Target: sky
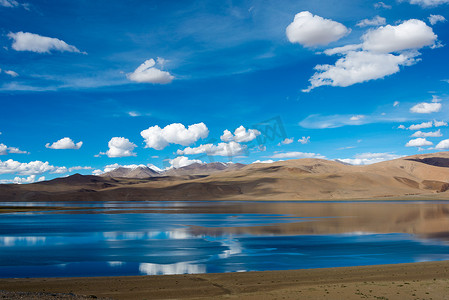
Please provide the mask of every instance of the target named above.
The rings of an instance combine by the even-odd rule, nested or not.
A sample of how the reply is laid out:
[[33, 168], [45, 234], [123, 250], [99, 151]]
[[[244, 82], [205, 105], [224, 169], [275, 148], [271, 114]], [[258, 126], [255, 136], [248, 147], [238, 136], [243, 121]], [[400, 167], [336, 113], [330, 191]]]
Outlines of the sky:
[[329, 0], [262, 1], [136, 1], [0, 0], [0, 183], [30, 183], [78, 173], [98, 175], [120, 166], [146, 165], [158, 170], [181, 167], [192, 163], [227, 162], [247, 164], [301, 158], [338, 159], [350, 164], [368, 164], [415, 154], [449, 150], [449, 93], [448, 55], [449, 29], [449, 0], [387, 0], [383, 1]]

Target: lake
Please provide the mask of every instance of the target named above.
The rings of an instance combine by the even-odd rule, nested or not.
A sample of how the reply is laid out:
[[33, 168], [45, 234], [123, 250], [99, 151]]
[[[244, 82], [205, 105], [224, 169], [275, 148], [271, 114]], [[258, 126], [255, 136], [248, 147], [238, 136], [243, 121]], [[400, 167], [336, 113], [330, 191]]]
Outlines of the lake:
[[449, 260], [449, 201], [417, 202], [410, 201], [398, 202], [238, 202], [234, 201], [186, 202], [148, 202], [59, 202], [55, 203], [37, 202], [0, 202], [0, 208], [13, 206], [18, 209], [26, 209], [31, 211], [4, 213], [0, 214], [0, 277], [52, 277], [146, 275], [261, 271], [402, 263], [445, 260]]

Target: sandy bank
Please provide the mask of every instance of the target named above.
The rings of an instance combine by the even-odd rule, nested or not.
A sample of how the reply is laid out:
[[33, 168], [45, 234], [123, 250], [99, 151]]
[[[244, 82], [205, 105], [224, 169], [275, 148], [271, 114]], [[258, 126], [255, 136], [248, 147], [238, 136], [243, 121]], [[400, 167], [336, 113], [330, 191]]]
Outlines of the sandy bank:
[[214, 274], [113, 277], [81, 278], [45, 278], [23, 279], [0, 279], [0, 290], [11, 291], [46, 293], [69, 293], [101, 298], [126, 299], [200, 299], [204, 298], [225, 299], [359, 299], [449, 299], [449, 261], [407, 264], [303, 270]]

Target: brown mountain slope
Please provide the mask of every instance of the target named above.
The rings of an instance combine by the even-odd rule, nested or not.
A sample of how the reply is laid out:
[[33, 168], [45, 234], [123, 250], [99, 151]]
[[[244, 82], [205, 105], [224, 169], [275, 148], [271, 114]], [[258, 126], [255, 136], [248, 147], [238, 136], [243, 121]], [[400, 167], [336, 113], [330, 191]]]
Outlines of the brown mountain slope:
[[330, 200], [399, 197], [421, 194], [423, 198], [434, 197], [437, 193], [440, 199], [449, 199], [449, 168], [445, 165], [449, 156], [449, 151], [431, 154], [411, 156], [366, 166], [345, 165], [338, 162], [319, 159], [301, 159], [265, 164], [251, 164], [236, 170], [228, 170], [214, 173], [208, 176], [170, 176], [142, 179], [106, 178], [76, 175], [47, 182], [25, 185], [0, 185], [0, 201], [9, 201], [93, 200]]

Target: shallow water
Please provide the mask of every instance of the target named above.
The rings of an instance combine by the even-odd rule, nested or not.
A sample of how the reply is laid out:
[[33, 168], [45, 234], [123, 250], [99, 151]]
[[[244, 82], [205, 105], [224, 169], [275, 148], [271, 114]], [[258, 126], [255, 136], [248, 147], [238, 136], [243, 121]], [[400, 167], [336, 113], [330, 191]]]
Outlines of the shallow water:
[[[449, 202], [343, 202], [339, 203], [323, 202], [317, 203], [279, 202], [148, 202], [23, 203], [20, 205], [40, 207], [40, 211], [0, 214], [0, 277], [105, 276], [204, 273], [299, 269], [444, 260], [449, 260], [449, 244], [447, 239], [449, 228]], [[16, 203], [3, 202], [0, 206], [20, 206]], [[53, 207], [63, 208], [56, 212]]]

